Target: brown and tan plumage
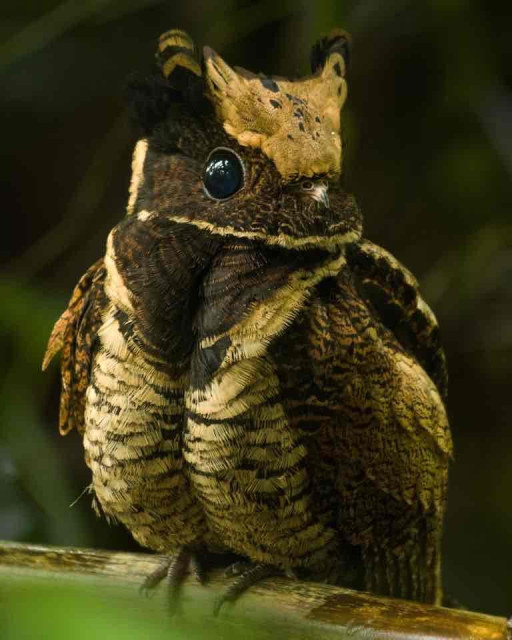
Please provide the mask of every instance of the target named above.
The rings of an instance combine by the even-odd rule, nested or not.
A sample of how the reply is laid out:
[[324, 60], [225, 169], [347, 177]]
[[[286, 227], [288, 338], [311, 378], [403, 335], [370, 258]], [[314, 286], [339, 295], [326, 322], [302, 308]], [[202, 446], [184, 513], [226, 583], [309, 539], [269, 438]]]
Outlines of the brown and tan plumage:
[[[339, 186], [342, 153], [340, 112], [346, 96], [345, 70], [349, 37], [337, 30], [314, 46], [312, 57], [313, 76], [293, 81], [233, 69], [209, 48], [205, 48], [202, 68], [189, 36], [175, 29], [160, 37], [157, 59], [161, 71], [131, 88], [143, 135], [134, 152], [128, 214], [109, 234], [105, 256], [85, 274], [52, 334], [45, 363], [62, 347], [61, 432], [77, 427], [83, 433], [86, 461], [92, 471], [92, 486], [103, 513], [125, 525], [142, 545], [170, 555], [169, 577], [176, 590], [187, 565], [208, 549], [233, 551], [252, 563], [225, 598], [233, 599], [250, 581], [276, 570], [426, 602], [441, 603], [440, 543], [451, 441], [444, 403], [447, 381], [445, 361], [434, 316], [418, 292], [417, 281], [392, 255], [362, 237], [362, 218], [354, 199]], [[165, 567], [148, 585], [165, 575]]]

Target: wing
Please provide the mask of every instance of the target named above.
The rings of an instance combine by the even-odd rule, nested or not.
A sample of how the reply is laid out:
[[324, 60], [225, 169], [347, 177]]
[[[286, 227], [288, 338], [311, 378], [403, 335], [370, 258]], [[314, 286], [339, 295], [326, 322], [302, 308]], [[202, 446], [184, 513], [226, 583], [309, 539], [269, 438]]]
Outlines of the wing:
[[[382, 320], [378, 311], [361, 296], [353, 274], [347, 269], [337, 280], [337, 291], [326, 306], [331, 315], [330, 332], [341, 347], [335, 356], [334, 380], [338, 379], [338, 414], [332, 434], [332, 453], [323, 450], [337, 465], [335, 486], [340, 496], [338, 514], [340, 530], [345, 538], [360, 546], [365, 568], [365, 588], [380, 593], [430, 602], [439, 602], [441, 595], [440, 572], [440, 537], [445, 506], [448, 469], [452, 448], [449, 426], [443, 401], [433, 381], [411, 350], [406, 349]], [[405, 284], [402, 289], [391, 277], [392, 270], [382, 286], [385, 295], [398, 291], [395, 297], [404, 302]], [[414, 334], [420, 346], [428, 343], [429, 332]], [[405, 309], [414, 317], [418, 302]], [[399, 283], [408, 276], [400, 269]], [[386, 255], [387, 265], [394, 265]]]
[[56, 323], [50, 336], [42, 367], [44, 371], [56, 354], [61, 351], [61, 390], [59, 424], [59, 431], [63, 436], [74, 428], [83, 434], [84, 424], [85, 394], [89, 383], [93, 353], [98, 330], [101, 325], [101, 311], [105, 304], [103, 288], [105, 277], [105, 265], [102, 257], [88, 269], [75, 287], [67, 308]]
[[448, 376], [444, 351], [441, 344], [438, 323], [432, 311], [421, 296], [417, 280], [393, 255], [366, 239], [347, 247], [347, 256], [348, 262], [359, 283], [363, 295], [379, 313], [382, 321], [395, 335], [404, 348], [416, 357], [427, 373], [435, 383], [444, 401], [446, 401], [448, 386]]
[[444, 483], [436, 473], [431, 475], [429, 469], [439, 468], [444, 477], [451, 452], [451, 440], [445, 408], [437, 388], [413, 355], [400, 345], [393, 333], [385, 327], [373, 308], [360, 295], [350, 269], [343, 269], [337, 278], [318, 287], [308, 304], [301, 322], [290, 328], [289, 337], [282, 347], [281, 358], [287, 410], [297, 428], [318, 442], [326, 442], [319, 456], [328, 459], [346, 475], [352, 470], [354, 477], [365, 476], [381, 490], [406, 505], [421, 502], [425, 512], [443, 501]]
[[[315, 291], [298, 322], [291, 326], [286, 340], [281, 343], [281, 388], [287, 414], [305, 438], [318, 511], [333, 514], [343, 547], [343, 558], [353, 564], [354, 573], [364, 575], [359, 587], [387, 594], [429, 601], [438, 600], [439, 538], [446, 493], [447, 470], [451, 452], [451, 441], [445, 409], [435, 385], [414, 356], [401, 346], [394, 335], [360, 294], [351, 268], [345, 268], [334, 278], [325, 280]], [[346, 574], [339, 579], [348, 585]]]

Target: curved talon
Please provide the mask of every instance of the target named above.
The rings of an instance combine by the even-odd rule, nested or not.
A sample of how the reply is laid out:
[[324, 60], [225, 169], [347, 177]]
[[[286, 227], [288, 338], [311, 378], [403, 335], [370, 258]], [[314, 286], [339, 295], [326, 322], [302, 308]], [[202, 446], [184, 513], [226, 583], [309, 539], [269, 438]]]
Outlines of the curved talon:
[[166, 577], [171, 561], [171, 559], [167, 559], [153, 572], [147, 576], [142, 584], [139, 588], [139, 593], [148, 597], [158, 584]]
[[184, 547], [173, 556], [170, 562], [167, 572], [169, 600], [169, 610], [172, 616], [178, 610], [179, 604], [179, 598], [184, 581], [188, 573], [192, 561], [193, 553], [189, 548]]
[[162, 562], [160, 566], [152, 573], [148, 575], [139, 589], [139, 592], [147, 596], [159, 585], [162, 580], [167, 579], [169, 596], [169, 609], [171, 616], [178, 610], [181, 591], [185, 578], [191, 571], [202, 585], [206, 583], [206, 573], [200, 555], [200, 548], [187, 546], [182, 548], [175, 554]]
[[286, 571], [275, 566], [264, 564], [253, 564], [245, 562], [237, 562], [232, 565], [225, 571], [236, 570], [245, 564], [245, 569], [239, 574], [233, 574], [239, 576], [216, 600], [214, 606], [214, 616], [218, 616], [223, 605], [228, 602], [234, 603], [245, 591], [255, 584], [268, 577], [287, 575]]
[[232, 577], [239, 576], [255, 565], [249, 561], [245, 561], [241, 560], [243, 561], [238, 561], [234, 562], [227, 567], [224, 572], [224, 577]]
[[197, 555], [193, 554], [190, 560], [191, 571], [194, 576], [201, 585], [205, 585], [208, 579], [207, 570], [204, 563], [201, 561]]

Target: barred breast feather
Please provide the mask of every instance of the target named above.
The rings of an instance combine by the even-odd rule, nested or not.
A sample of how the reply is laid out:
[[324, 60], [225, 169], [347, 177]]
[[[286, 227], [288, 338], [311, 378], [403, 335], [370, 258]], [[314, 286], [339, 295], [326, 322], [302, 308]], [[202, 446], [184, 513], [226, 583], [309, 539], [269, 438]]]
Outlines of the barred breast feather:
[[311, 477], [306, 465], [308, 452], [301, 433], [294, 428], [285, 409], [276, 367], [269, 349], [276, 338], [284, 334], [304, 307], [316, 285], [325, 278], [337, 274], [344, 262], [343, 254], [319, 251], [307, 257], [296, 252], [239, 242], [226, 244], [221, 254], [214, 260], [202, 286], [202, 297], [205, 303], [198, 316], [198, 345], [193, 355], [190, 388], [186, 395], [188, 417], [184, 443], [185, 458], [190, 468], [190, 478], [204, 507], [209, 525], [230, 548], [255, 560], [283, 567], [321, 565], [336, 546], [336, 533], [316, 516]]
[[[92, 472], [92, 487], [99, 507], [108, 517], [123, 523], [140, 543], [155, 550], [168, 552], [182, 545], [201, 540], [206, 530], [202, 509], [192, 493], [185, 473], [181, 445], [184, 421], [184, 394], [188, 384], [192, 342], [191, 315], [190, 284], [197, 276], [191, 265], [202, 266], [201, 253], [206, 261], [211, 240], [204, 243], [194, 228], [186, 229], [145, 212], [125, 219], [110, 233], [105, 258], [94, 269], [102, 275], [101, 286], [93, 291], [89, 271], [75, 292], [69, 308], [54, 331], [48, 358], [62, 346], [67, 329], [73, 347], [75, 335], [94, 333], [94, 346], [88, 351], [87, 386], [80, 387], [81, 428], [83, 432], [86, 461]], [[87, 297], [90, 306], [87, 318], [96, 317], [95, 325], [88, 326], [82, 310], [81, 318], [77, 318], [77, 302]], [[74, 371], [76, 355], [71, 346], [62, 359], [63, 372]], [[71, 383], [72, 396], [78, 389]], [[184, 265], [180, 271], [180, 256]]]

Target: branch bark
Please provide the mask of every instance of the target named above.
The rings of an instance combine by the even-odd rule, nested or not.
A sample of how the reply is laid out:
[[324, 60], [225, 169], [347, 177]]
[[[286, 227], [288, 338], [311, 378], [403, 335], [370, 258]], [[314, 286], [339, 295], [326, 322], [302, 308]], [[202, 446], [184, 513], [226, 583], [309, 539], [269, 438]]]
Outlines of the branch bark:
[[[241, 635], [255, 640], [272, 638], [317, 639], [328, 640], [332, 638], [422, 640], [429, 638], [446, 639], [512, 640], [511, 628], [504, 618], [465, 611], [436, 607], [375, 596], [322, 584], [298, 582], [283, 578], [267, 579], [249, 590], [236, 605], [223, 609], [218, 620], [214, 620], [212, 614], [215, 597], [230, 584], [230, 579], [224, 577], [221, 571], [215, 571], [206, 587], [200, 585], [191, 577], [187, 580], [184, 590], [184, 605], [180, 625], [186, 624], [188, 614], [193, 610], [194, 623], [203, 625], [205, 637], [211, 638], [218, 631], [222, 634], [223, 625], [229, 630], [236, 629]], [[160, 556], [137, 553], [125, 553], [73, 548], [48, 547], [0, 541], [0, 576], [22, 580], [35, 579], [55, 582], [56, 577], [76, 583], [88, 584], [96, 593], [107, 587], [115, 590], [133, 606], [143, 609], [148, 601], [138, 595], [137, 590], [146, 576], [156, 570], [163, 560]], [[158, 603], [165, 609], [165, 588], [160, 585]]]

